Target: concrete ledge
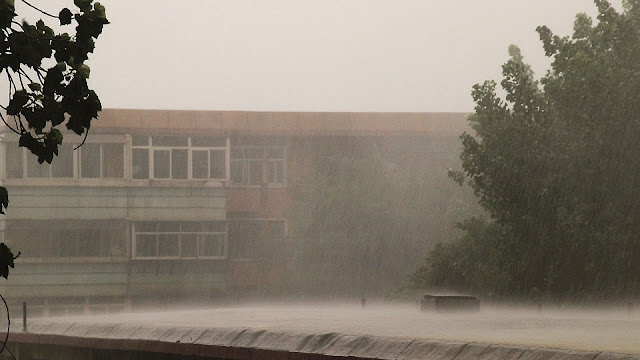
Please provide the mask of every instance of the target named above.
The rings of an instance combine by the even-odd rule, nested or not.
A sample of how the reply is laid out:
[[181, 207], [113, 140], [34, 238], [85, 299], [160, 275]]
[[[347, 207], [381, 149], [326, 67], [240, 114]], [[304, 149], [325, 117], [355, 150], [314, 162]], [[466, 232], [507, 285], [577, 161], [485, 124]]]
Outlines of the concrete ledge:
[[64, 350], [75, 353], [78, 349], [143, 353], [174, 355], [176, 359], [187, 357], [245, 360], [272, 360], [285, 359], [289, 360], [336, 359], [404, 359], [465, 360], [469, 359], [504, 360], [621, 360], [640, 359], [640, 355], [632, 355], [506, 346], [490, 344], [464, 343], [426, 340], [347, 335], [334, 333], [318, 334], [309, 334], [248, 329], [186, 328], [155, 327], [109, 324], [103, 325], [76, 323], [32, 323], [29, 328], [31, 333], [11, 332], [10, 342], [13, 346], [38, 348], [38, 354], [47, 349], [58, 347], [57, 353]]

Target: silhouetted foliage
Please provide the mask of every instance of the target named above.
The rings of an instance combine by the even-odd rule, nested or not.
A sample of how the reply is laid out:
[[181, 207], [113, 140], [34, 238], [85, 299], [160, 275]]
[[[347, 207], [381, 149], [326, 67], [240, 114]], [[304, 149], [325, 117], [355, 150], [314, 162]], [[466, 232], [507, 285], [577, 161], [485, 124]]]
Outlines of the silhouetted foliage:
[[[97, 94], [88, 87], [87, 80], [90, 74], [90, 68], [85, 62], [95, 46], [95, 41], [101, 33], [104, 25], [108, 24], [104, 6], [92, 0], [73, 0], [78, 10], [74, 12], [64, 7], [55, 16], [23, 0], [24, 4], [38, 11], [48, 19], [55, 19], [55, 26], [71, 26], [75, 23], [75, 33], [58, 34], [40, 18], [33, 26], [25, 20], [21, 22], [16, 21], [15, 0], [0, 0], [0, 71], [6, 74], [9, 84], [9, 103], [2, 107], [4, 114], [0, 113], [0, 117], [8, 128], [20, 135], [19, 146], [25, 147], [38, 157], [39, 163], [51, 163], [64, 137], [58, 127], [63, 126], [79, 135], [87, 135], [92, 121], [98, 117], [98, 113], [102, 108]], [[6, 278], [8, 274], [8, 266], [13, 266], [14, 255], [4, 244], [0, 244], [0, 275]], [[0, 213], [4, 213], [9, 203], [7, 190], [0, 186]]]
[[577, 15], [572, 37], [559, 37], [543, 26], [537, 28], [547, 56], [553, 59], [550, 71], [538, 82], [516, 46], [509, 47], [510, 60], [503, 66], [502, 87], [507, 95], [503, 98], [497, 95], [497, 83], [490, 81], [474, 86], [472, 94], [476, 104], [475, 113], [469, 120], [476, 135], [465, 133], [461, 136], [463, 148], [461, 157], [466, 178], [492, 219], [488, 224], [472, 220], [462, 224], [467, 233], [455, 242], [441, 245], [430, 254], [425, 265], [413, 278], [417, 286], [435, 286], [476, 291], [497, 296], [524, 295], [540, 291], [547, 296], [593, 297], [605, 293], [609, 296], [636, 294], [640, 289], [640, 180], [640, 168], [635, 164], [640, 156], [640, 28], [640, 1], [625, 1], [623, 13], [618, 12], [605, 0], [595, 0], [598, 11], [597, 24], [585, 14]]

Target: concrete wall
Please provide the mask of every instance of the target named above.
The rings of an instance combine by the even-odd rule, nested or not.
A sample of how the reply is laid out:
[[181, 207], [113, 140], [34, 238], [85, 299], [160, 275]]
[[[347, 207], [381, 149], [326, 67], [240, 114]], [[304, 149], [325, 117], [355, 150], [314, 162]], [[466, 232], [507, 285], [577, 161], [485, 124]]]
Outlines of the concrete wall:
[[263, 360], [294, 359], [298, 360], [325, 359], [379, 359], [488, 360], [619, 360], [640, 359], [638, 355], [532, 348], [457, 342], [449, 342], [415, 339], [403, 339], [348, 335], [332, 333], [322, 334], [309, 334], [278, 332], [250, 329], [227, 329], [148, 327], [128, 325], [96, 325], [92, 324], [39, 322], [29, 324], [30, 333], [13, 332], [10, 337], [10, 348], [19, 359], [85, 359], [108, 358], [137, 359], [222, 359]]
[[[58, 313], [70, 310], [74, 312], [116, 310], [121, 309], [130, 300], [134, 303], [139, 300], [177, 298], [204, 300], [219, 296], [226, 287], [225, 279], [226, 261], [220, 260], [192, 260], [126, 261], [127, 260], [97, 263], [80, 262], [76, 263], [22, 263], [13, 270], [9, 281], [0, 285], [0, 293], [12, 302], [14, 310], [21, 311], [20, 302], [26, 300], [33, 315]], [[66, 305], [58, 303], [55, 298], [78, 298], [71, 304]], [[97, 304], [92, 303], [97, 299]]]
[[127, 290], [127, 268], [125, 262], [113, 262], [111, 263], [29, 263], [19, 264], [11, 273], [10, 277], [11, 281], [5, 282], [0, 286], [0, 291], [5, 297], [16, 298], [78, 296], [118, 296], [125, 297]]
[[44, 220], [61, 219], [156, 219], [181, 220], [226, 220], [226, 198], [224, 188], [218, 187], [84, 187], [77, 186], [39, 187], [10, 186], [10, 210], [6, 214], [6, 219], [40, 219]]

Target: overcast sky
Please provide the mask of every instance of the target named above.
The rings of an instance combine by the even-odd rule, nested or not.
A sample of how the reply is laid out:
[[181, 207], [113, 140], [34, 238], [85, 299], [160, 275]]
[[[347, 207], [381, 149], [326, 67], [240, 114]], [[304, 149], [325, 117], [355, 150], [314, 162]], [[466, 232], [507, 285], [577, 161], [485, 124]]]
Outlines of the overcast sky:
[[[508, 44], [514, 43], [521, 47], [526, 60], [532, 64], [538, 77], [545, 72], [549, 62], [545, 59], [535, 27], [544, 24], [560, 35], [570, 35], [575, 14], [579, 12], [596, 13], [592, 0], [252, 0], [126, 0], [103, 0], [110, 23], [98, 40], [96, 52], [90, 59], [92, 85], [100, 95], [104, 108], [312, 111], [473, 111], [473, 103], [470, 96], [471, 85], [489, 79], [500, 80], [500, 65], [506, 61]], [[73, 3], [65, 0], [43, 0], [35, 3], [56, 13], [56, 5]]]

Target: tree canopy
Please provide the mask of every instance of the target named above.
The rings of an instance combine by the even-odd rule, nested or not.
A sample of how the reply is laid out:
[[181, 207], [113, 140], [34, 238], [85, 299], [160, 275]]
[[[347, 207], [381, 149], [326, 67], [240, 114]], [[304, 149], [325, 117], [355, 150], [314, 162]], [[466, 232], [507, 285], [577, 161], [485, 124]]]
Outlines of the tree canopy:
[[[499, 296], [540, 293], [550, 296], [632, 295], [640, 291], [640, 171], [636, 162], [640, 154], [640, 0], [625, 0], [621, 13], [605, 0], [594, 0], [598, 13], [596, 21], [584, 14], [577, 14], [572, 36], [559, 37], [544, 25], [537, 28], [546, 55], [552, 59], [551, 69], [538, 81], [516, 46], [509, 47], [510, 60], [502, 66], [504, 97], [498, 96], [497, 82], [489, 81], [474, 86], [472, 93], [476, 106], [470, 121], [475, 134], [464, 133], [461, 137], [463, 148], [461, 155], [463, 174], [491, 218], [489, 222], [471, 220], [461, 225], [467, 233], [457, 241], [437, 247], [413, 279], [420, 286], [445, 286]], [[463, 250], [475, 249], [484, 256], [461, 255]], [[478, 275], [492, 280], [478, 281]], [[456, 174], [458, 181], [464, 181], [460, 174]]]
[[[39, 8], [24, 0], [19, 0], [25, 5], [38, 11], [49, 23], [40, 18], [32, 25], [26, 20], [16, 21], [15, 0], [0, 0], [0, 71], [6, 75], [9, 85], [9, 100], [0, 113], [0, 117], [7, 127], [20, 136], [19, 145], [28, 149], [37, 156], [40, 163], [51, 163], [63, 140], [60, 125], [79, 135], [87, 135], [92, 121], [98, 117], [98, 112], [102, 109], [98, 94], [87, 85], [90, 69], [86, 62], [95, 47], [95, 42], [108, 22], [104, 5], [92, 0], [73, 0], [77, 9], [62, 8], [55, 14]], [[0, 244], [0, 276], [8, 277], [8, 266], [13, 266], [14, 255], [5, 244]], [[0, 186], [0, 213], [4, 214], [8, 204], [8, 193], [6, 188]], [[53, 28], [65, 28], [75, 25], [75, 31], [56, 33]]]

